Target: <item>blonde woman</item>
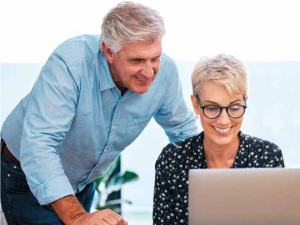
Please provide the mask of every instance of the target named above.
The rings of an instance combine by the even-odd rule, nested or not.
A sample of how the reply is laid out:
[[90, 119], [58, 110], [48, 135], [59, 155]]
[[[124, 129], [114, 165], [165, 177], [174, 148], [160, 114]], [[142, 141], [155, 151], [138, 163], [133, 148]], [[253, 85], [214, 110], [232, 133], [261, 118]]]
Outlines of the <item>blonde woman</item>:
[[232, 56], [221, 54], [213, 58], [202, 58], [197, 64], [193, 72], [192, 77], [193, 94], [191, 97], [195, 114], [199, 115], [203, 131], [198, 135], [179, 142], [169, 144], [163, 150], [156, 163], [156, 177], [154, 195], [153, 224], [188, 224], [188, 175], [189, 169], [226, 168], [246, 168], [269, 167], [284, 167], [284, 163], [282, 153], [279, 147], [274, 143], [244, 134], [240, 130], [243, 120], [243, 116], [247, 108], [247, 74], [243, 63]]

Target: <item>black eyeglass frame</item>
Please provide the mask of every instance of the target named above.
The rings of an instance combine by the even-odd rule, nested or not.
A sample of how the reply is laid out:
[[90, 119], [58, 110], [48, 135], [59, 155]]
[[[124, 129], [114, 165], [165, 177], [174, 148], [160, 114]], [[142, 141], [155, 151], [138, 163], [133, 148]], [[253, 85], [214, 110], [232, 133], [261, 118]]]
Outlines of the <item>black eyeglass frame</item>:
[[[202, 106], [198, 96], [196, 96], [198, 102], [200, 107], [203, 111], [204, 116], [209, 119], [214, 119], [218, 118], [221, 114], [224, 108], [225, 110], [226, 108], [227, 115], [232, 118], [236, 119], [239, 118], [243, 116], [246, 110], [247, 106], [246, 98], [244, 96], [245, 105], [238, 104], [234, 104], [229, 106], [223, 107], [216, 105], [212, 105], [212, 104], [204, 106]], [[244, 109], [244, 111], [242, 115], [238, 117], [232, 117], [228, 112], [229, 108], [233, 106], [242, 106]], [[206, 108], [211, 106], [216, 106], [220, 108], [219, 113], [216, 117], [211, 118], [206, 115], [204, 111], [205, 109]]]

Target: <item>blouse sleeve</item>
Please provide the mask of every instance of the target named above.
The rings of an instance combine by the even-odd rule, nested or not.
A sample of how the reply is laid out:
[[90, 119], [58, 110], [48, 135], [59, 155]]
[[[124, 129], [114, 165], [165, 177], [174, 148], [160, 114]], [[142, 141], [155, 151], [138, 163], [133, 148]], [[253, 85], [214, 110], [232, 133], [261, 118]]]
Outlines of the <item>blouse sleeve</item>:
[[273, 144], [275, 145], [274, 148], [274, 167], [284, 168], [285, 166], [282, 152], [280, 148], [277, 145]]
[[273, 143], [267, 142], [267, 144], [263, 147], [271, 153], [271, 157], [269, 159], [268, 163], [269, 167], [282, 168], [286, 167], [285, 166], [282, 152], [280, 148], [275, 144]]
[[153, 212], [153, 224], [155, 225], [172, 224], [176, 224], [175, 217], [173, 209], [174, 189], [175, 188], [170, 185], [170, 179], [167, 179], [170, 175], [168, 170], [170, 165], [166, 163], [165, 157], [162, 153], [158, 159], [155, 166], [156, 170], [155, 181], [154, 193]]

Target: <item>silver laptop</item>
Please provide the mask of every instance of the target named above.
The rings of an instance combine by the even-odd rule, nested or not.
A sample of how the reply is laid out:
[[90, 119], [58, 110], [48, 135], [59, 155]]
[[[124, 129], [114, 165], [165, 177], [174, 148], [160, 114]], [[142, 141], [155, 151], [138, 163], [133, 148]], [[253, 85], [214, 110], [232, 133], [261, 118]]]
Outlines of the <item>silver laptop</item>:
[[192, 225], [300, 225], [300, 168], [294, 169], [272, 168], [273, 169], [262, 168], [260, 169], [194, 169], [189, 171], [189, 224]]

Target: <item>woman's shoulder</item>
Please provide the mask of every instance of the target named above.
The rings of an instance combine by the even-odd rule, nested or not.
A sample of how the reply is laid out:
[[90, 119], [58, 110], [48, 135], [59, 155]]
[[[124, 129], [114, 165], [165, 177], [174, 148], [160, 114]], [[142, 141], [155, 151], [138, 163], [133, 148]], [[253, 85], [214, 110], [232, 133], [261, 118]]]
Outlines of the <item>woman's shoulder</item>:
[[176, 165], [180, 162], [185, 160], [185, 159], [189, 158], [190, 155], [194, 154], [194, 153], [196, 149], [201, 147], [203, 140], [202, 142], [203, 136], [201, 132], [200, 134], [191, 137], [184, 140], [178, 141], [179, 142], [170, 143], [165, 147], [163, 149], [158, 158], [156, 162], [156, 166], [159, 164], [164, 164], [162, 165], [169, 164], [172, 168], [172, 165]]
[[246, 134], [241, 133], [241, 145], [245, 146], [246, 147], [255, 147], [260, 148], [265, 150], [274, 151], [281, 151], [281, 150], [278, 146], [278, 145], [270, 141], [260, 138]]
[[255, 164], [260, 167], [284, 167], [284, 164], [282, 152], [278, 145], [270, 141], [260, 138], [241, 133], [241, 140], [240, 147], [243, 151], [247, 152], [248, 158], [250, 160], [254, 160], [253, 166]]

